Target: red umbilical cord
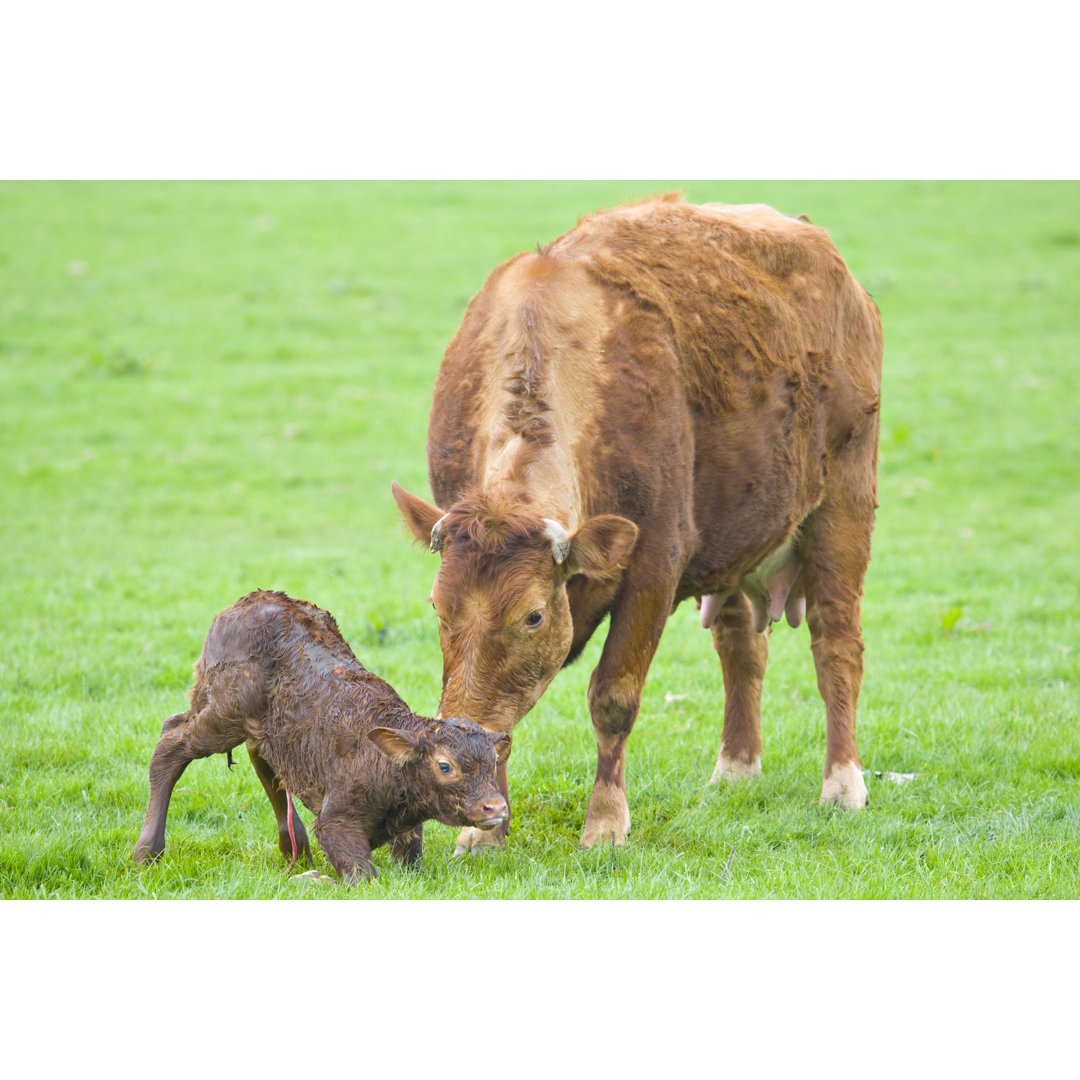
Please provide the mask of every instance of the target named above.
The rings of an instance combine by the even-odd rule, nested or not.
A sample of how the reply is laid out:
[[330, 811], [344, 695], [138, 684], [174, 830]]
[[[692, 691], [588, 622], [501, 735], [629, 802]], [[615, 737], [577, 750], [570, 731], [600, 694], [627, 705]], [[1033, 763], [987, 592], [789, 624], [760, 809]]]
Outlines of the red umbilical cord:
[[298, 857], [298, 850], [294, 832], [293, 817], [293, 800], [290, 792], [286, 789], [287, 807], [287, 821], [288, 829], [292, 850], [292, 860], [287, 868], [286, 873], [289, 873], [296, 864]]

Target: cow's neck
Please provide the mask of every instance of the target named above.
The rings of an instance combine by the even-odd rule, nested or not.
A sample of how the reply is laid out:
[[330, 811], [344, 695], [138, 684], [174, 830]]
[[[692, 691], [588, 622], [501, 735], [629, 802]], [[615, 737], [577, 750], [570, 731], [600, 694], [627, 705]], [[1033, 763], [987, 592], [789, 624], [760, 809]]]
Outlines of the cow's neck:
[[522, 464], [523, 439], [515, 435], [494, 443], [488, 453], [482, 481], [483, 490], [492, 491], [517, 487], [528, 491], [531, 507], [539, 517], [547, 517], [558, 521], [571, 533], [581, 524], [581, 494], [576, 463], [559, 442], [528, 453], [528, 463]]

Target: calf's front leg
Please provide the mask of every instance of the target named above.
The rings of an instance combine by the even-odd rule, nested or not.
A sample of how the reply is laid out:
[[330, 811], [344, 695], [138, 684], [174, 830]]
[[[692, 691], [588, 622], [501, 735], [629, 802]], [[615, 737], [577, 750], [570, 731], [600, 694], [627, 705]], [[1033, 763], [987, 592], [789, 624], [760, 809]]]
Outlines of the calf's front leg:
[[423, 841], [423, 825], [421, 824], [410, 830], [396, 835], [391, 838], [389, 846], [393, 857], [400, 863], [407, 866], [419, 865], [422, 861]]
[[317, 839], [328, 860], [346, 884], [354, 884], [359, 880], [372, 879], [378, 875], [372, 859], [368, 833], [362, 821], [346, 809], [339, 808], [325, 801], [314, 826]]

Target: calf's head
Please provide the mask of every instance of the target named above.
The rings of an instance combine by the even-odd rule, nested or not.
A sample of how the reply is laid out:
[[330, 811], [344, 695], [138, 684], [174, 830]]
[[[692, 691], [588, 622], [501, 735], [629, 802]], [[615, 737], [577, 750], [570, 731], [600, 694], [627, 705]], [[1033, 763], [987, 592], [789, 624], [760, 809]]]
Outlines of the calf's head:
[[627, 519], [611, 515], [592, 517], [570, 536], [560, 523], [540, 516], [523, 501], [478, 494], [462, 498], [447, 513], [394, 485], [392, 493], [413, 536], [442, 555], [430, 598], [437, 616], [443, 659], [443, 686], [438, 715], [464, 716], [494, 730], [508, 731], [529, 711], [565, 661], [574, 637], [566, 583], [575, 574], [608, 581], [618, 574], [637, 540], [638, 528]]
[[509, 738], [501, 732], [490, 732], [466, 720], [448, 719], [431, 722], [429, 729], [419, 733], [395, 728], [379, 727], [368, 732], [367, 738], [389, 759], [400, 766], [410, 805], [428, 811], [430, 816], [447, 825], [493, 829], [509, 817], [507, 801], [497, 787], [496, 766], [509, 753]]

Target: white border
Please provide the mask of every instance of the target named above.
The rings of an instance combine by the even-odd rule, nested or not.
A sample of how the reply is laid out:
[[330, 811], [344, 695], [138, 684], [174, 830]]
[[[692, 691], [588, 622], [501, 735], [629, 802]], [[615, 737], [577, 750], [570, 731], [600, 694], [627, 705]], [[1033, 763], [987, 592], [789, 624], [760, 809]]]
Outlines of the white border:
[[227, 0], [145, 3], [128, 0], [35, 0], [34, 4], [7, 5], [0, 19], [0, 85], [5, 134], [0, 176], [7, 178], [293, 178], [642, 179], [658, 176], [737, 179], [1076, 178], [1073, 35], [1062, 26], [1060, 5], [1033, 0], [1020, 9], [920, 0], [904, 5], [805, 4], [705, 5], [675, 0], [658, 9], [584, 0], [510, 6], [502, 2], [416, 3], [394, 7], [318, 0], [303, 5]]

